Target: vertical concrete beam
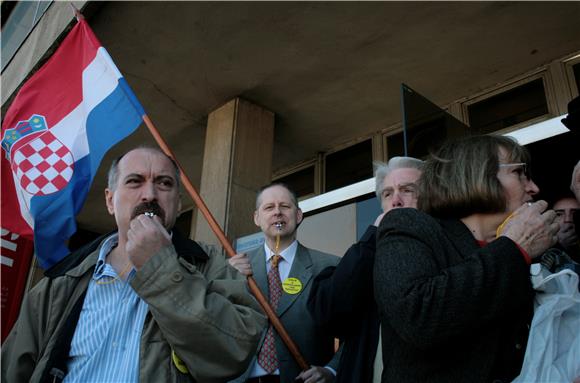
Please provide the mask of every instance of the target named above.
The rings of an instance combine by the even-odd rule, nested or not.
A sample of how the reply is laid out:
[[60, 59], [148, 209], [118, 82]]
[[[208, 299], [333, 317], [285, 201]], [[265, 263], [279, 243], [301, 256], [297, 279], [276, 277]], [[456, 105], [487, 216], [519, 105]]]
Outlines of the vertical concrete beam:
[[[252, 215], [255, 208], [255, 196], [258, 189], [271, 181], [273, 147], [274, 113], [237, 97], [211, 113], [208, 118], [201, 181], [200, 194], [217, 221], [224, 230], [227, 237], [232, 241], [241, 236], [256, 232], [258, 230], [253, 222]], [[193, 219], [195, 220], [191, 234], [194, 239], [208, 243], [219, 244], [204, 217], [198, 213]]]

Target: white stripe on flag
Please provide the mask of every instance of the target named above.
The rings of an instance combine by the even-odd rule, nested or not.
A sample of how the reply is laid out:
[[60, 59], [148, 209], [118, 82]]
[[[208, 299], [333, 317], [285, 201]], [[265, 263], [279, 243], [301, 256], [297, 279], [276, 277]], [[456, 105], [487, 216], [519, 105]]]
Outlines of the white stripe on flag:
[[[83, 100], [79, 105], [54, 126], [49, 128], [52, 134], [70, 150], [76, 162], [90, 153], [86, 134], [86, 124], [88, 115], [93, 109], [113, 92], [118, 85], [118, 79], [122, 77], [119, 71], [104, 48], [100, 46], [93, 61], [84, 69], [82, 82]], [[19, 180], [13, 175], [22, 216], [30, 227], [34, 229], [34, 221], [30, 213], [30, 201], [33, 196], [19, 186]]]
[[70, 150], [76, 162], [77, 161], [87, 155], [89, 151], [86, 133], [86, 123], [89, 113], [115, 90], [118, 85], [118, 79], [120, 74], [116, 67], [110, 67], [111, 62], [110, 58], [105, 49], [101, 47], [98, 50], [94, 60], [87, 66], [83, 72], [83, 79], [82, 83], [83, 95], [83, 100], [72, 112], [51, 128], [52, 133]]
[[118, 84], [118, 79], [122, 77], [120, 73], [113, 63], [110, 57], [104, 48], [100, 47], [94, 60], [87, 66], [83, 72], [83, 102], [86, 106], [86, 110], [89, 111], [102, 102], [107, 96], [111, 94]]

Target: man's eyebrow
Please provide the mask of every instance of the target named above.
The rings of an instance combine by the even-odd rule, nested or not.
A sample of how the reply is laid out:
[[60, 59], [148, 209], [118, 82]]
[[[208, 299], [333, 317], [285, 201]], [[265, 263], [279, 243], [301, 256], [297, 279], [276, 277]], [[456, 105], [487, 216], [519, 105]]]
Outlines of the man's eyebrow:
[[412, 182], [408, 182], [406, 183], [402, 183], [398, 185], [398, 187], [402, 187], [411, 186], [415, 187], [417, 186], [416, 183]]
[[175, 178], [170, 174], [161, 174], [163, 175], [159, 175], [155, 177], [155, 180], [164, 179], [168, 179], [175, 180]]
[[138, 173], [130, 173], [128, 174], [124, 177], [122, 178], [127, 179], [133, 177], [143, 178], [143, 175], [142, 175]]

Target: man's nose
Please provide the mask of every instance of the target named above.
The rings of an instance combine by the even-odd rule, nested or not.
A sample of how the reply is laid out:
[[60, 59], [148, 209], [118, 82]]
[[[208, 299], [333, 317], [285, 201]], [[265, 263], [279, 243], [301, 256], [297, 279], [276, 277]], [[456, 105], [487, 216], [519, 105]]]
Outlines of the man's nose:
[[573, 223], [573, 211], [571, 210], [569, 210], [564, 212], [564, 217], [563, 222], [566, 223]]
[[401, 197], [400, 193], [397, 191], [396, 190], [393, 194], [392, 200], [391, 203], [393, 208], [398, 207], [403, 207], [404, 205], [403, 200]]
[[152, 201], [157, 199], [157, 190], [154, 183], [152, 182], [146, 182], [143, 186], [141, 196], [142, 201]]

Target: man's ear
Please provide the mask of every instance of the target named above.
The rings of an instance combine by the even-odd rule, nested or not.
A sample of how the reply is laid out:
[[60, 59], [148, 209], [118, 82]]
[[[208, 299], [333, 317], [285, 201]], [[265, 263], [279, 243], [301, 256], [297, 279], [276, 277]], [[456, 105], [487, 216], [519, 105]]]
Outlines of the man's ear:
[[297, 210], [297, 226], [302, 222], [303, 218], [303, 213], [301, 209], [299, 207]]
[[254, 217], [254, 222], [256, 226], [260, 227], [260, 225], [258, 219], [258, 210], [255, 210], [254, 212], [253, 219]]
[[114, 207], [113, 200], [114, 192], [107, 188], [105, 190], [105, 197], [107, 209], [110, 215], [114, 215]]

